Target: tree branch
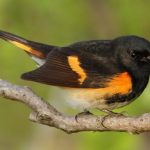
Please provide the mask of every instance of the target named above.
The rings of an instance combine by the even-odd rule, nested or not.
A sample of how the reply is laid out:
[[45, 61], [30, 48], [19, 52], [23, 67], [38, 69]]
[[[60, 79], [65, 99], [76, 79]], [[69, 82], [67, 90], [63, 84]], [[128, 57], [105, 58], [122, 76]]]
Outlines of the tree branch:
[[103, 116], [87, 115], [80, 115], [77, 120], [76, 120], [74, 116], [67, 116], [63, 114], [58, 111], [51, 105], [38, 96], [28, 87], [24, 87], [16, 85], [14, 85], [6, 81], [2, 80], [0, 80], [0, 96], [9, 99], [24, 103], [25, 104], [33, 110], [33, 113], [31, 113], [29, 118], [33, 121], [42, 124], [57, 128], [62, 130], [68, 133], [71, 133], [83, 131], [116, 131], [134, 133], [139, 133], [146, 132], [150, 131], [150, 113], [147, 113], [137, 117], [119, 116], [111, 116], [107, 117]]

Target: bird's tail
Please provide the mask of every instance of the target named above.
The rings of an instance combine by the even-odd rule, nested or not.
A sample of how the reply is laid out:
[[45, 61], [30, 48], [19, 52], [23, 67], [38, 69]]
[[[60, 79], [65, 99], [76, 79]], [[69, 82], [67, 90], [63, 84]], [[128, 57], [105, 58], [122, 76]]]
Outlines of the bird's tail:
[[4, 31], [0, 31], [0, 38], [9, 42], [20, 48], [24, 50], [31, 55], [35, 56], [35, 57], [43, 59], [46, 58], [47, 54], [54, 48], [56, 47], [54, 46], [48, 45], [32, 41], [24, 39], [24, 38], [18, 36]]

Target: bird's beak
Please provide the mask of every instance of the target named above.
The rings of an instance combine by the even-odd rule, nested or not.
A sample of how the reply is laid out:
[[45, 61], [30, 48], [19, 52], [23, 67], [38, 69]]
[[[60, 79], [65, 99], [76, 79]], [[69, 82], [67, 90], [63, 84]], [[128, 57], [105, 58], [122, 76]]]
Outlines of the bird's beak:
[[143, 62], [150, 62], [150, 56], [146, 56], [148, 57], [144, 57], [140, 60]]
[[149, 57], [148, 55], [147, 60], [150, 61], [150, 56]]

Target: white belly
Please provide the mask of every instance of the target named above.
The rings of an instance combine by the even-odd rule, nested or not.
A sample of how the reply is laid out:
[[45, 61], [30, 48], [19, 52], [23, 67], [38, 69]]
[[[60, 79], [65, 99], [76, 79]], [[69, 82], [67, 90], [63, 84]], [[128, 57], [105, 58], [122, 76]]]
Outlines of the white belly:
[[92, 108], [106, 109], [107, 106], [105, 105], [105, 101], [102, 97], [104, 96], [100, 93], [96, 93], [95, 91], [91, 91], [84, 89], [73, 89], [60, 88], [61, 90], [62, 93], [63, 91], [64, 98], [69, 105], [74, 108], [81, 109], [79, 110], [83, 110], [87, 109], [88, 110]]
[[87, 110], [95, 108], [102, 110], [105, 109], [111, 110], [115, 108], [117, 108], [123, 106], [127, 104], [127, 102], [121, 103], [114, 103], [110, 105], [106, 104], [106, 100], [103, 98], [105, 97], [104, 94], [106, 93], [101, 93], [101, 91], [99, 90], [80, 89], [72, 88], [59, 88], [59, 92], [61, 92], [63, 96], [63, 98], [71, 107], [76, 108], [82, 110]]

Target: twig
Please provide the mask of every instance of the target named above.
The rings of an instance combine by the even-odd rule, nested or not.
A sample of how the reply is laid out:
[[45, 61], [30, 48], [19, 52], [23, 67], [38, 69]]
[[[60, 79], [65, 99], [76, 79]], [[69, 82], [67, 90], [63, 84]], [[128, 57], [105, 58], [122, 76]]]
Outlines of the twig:
[[12, 84], [6, 81], [2, 80], [0, 80], [0, 96], [9, 99], [24, 103], [25, 104], [33, 110], [33, 113], [31, 113], [29, 118], [33, 121], [42, 124], [57, 128], [62, 130], [68, 133], [71, 133], [83, 131], [116, 131], [134, 133], [139, 133], [146, 132], [150, 131], [150, 113], [147, 113], [137, 117], [119, 116], [113, 116], [105, 117], [104, 121], [104, 116], [86, 115], [80, 115], [77, 121], [74, 116], [67, 116], [58, 111], [51, 105], [38, 96], [28, 87], [24, 87]]

